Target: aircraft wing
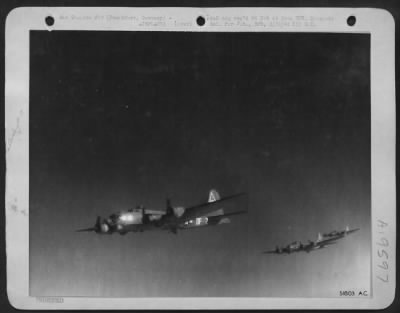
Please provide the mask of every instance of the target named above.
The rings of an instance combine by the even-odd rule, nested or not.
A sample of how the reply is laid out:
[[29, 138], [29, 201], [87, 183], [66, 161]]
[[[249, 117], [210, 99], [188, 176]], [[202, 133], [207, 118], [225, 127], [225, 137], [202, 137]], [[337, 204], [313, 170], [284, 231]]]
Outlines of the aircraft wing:
[[324, 245], [329, 243], [332, 242], [336, 242], [336, 241], [341, 239], [344, 237], [335, 237], [331, 238], [327, 238], [320, 241], [315, 244], [322, 245]]
[[262, 254], [279, 254], [275, 251], [277, 250], [271, 250], [267, 251], [263, 251]]
[[330, 241], [322, 244], [325, 245], [329, 245], [336, 244], [339, 242], [335, 241]]
[[326, 242], [322, 242], [317, 245], [321, 248], [323, 248], [329, 245], [337, 244], [337, 241], [328, 241]]
[[230, 196], [221, 199], [213, 202], [209, 202], [198, 205], [192, 207], [186, 208], [185, 212], [178, 218], [178, 223], [183, 223], [186, 221], [205, 216], [208, 214], [216, 211], [223, 208], [225, 212], [231, 212], [219, 216], [219, 217], [245, 213], [247, 212], [247, 193], [241, 193]]
[[238, 211], [224, 214], [209, 216], [208, 215], [208, 220], [210, 221], [214, 219], [220, 219], [224, 217], [226, 217], [242, 214], [244, 214], [248, 212], [244, 210], [240, 211]]
[[355, 232], [359, 230], [361, 228], [355, 228], [357, 229], [353, 229], [346, 232], [346, 234], [350, 234]]

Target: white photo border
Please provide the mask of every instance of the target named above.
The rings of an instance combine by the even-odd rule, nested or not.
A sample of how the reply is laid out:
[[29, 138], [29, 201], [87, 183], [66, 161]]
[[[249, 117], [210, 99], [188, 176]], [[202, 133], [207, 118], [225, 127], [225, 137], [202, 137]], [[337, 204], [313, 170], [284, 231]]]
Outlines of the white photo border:
[[[356, 8], [174, 8], [58, 7], [21, 7], [11, 11], [6, 19], [5, 116], [6, 140], [6, 241], [7, 263], [7, 291], [10, 304], [19, 309], [381, 309], [390, 305], [394, 299], [395, 291], [396, 211], [395, 150], [395, 75], [394, 20], [390, 12], [380, 9]], [[29, 52], [30, 30], [49, 30], [166, 31], [214, 32], [287, 32], [370, 33], [371, 43], [371, 217], [372, 232], [371, 251], [372, 257], [371, 270], [371, 296], [363, 298], [215, 298], [107, 298], [73, 297], [29, 297]], [[308, 22], [284, 23], [271, 27], [256, 23], [252, 16], [298, 17], [304, 16]], [[226, 25], [219, 16], [248, 16], [248, 22], [240, 25]], [[199, 15], [205, 17], [205, 26], [198, 26], [195, 21]], [[55, 21], [54, 26], [47, 26], [44, 19], [51, 15]], [[350, 16], [356, 16], [356, 25], [349, 26], [346, 19]], [[151, 22], [155, 16], [159, 22]]]

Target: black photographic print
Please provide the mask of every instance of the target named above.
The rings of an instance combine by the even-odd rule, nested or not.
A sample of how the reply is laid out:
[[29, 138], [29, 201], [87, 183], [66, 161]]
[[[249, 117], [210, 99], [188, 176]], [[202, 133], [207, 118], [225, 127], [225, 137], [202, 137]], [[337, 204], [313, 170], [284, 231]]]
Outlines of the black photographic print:
[[31, 296], [134, 297], [338, 297], [348, 289], [371, 293], [371, 143], [370, 34], [329, 33], [77, 31], [30, 31], [29, 160], [29, 291]]

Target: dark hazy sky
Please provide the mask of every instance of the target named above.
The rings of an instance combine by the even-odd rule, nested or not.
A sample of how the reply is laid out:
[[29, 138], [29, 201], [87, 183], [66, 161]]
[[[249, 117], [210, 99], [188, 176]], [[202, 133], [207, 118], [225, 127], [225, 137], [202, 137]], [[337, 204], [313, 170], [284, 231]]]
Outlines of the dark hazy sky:
[[[32, 295], [133, 297], [154, 296], [316, 296], [338, 296], [340, 290], [369, 290], [370, 268], [370, 105], [369, 34], [329, 34], [113, 32], [32, 31], [31, 37], [30, 132], [30, 278]], [[234, 219], [232, 224], [185, 231], [175, 235], [164, 232], [101, 236], [91, 233], [75, 233], [76, 229], [93, 225], [97, 215], [105, 216], [141, 203], [150, 209], [164, 209], [166, 196], [172, 197], [172, 204], [190, 206], [207, 200], [209, 188], [217, 188], [223, 196], [246, 191], [249, 196], [249, 214]], [[317, 233], [346, 227], [361, 227], [359, 232], [324, 250], [287, 256], [263, 255], [262, 251], [297, 240], [315, 239]]]

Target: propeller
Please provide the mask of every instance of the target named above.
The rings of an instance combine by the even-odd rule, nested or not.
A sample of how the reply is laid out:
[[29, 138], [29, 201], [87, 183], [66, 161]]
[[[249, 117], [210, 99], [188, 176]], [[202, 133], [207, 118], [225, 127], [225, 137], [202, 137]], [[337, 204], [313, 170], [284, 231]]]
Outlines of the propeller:
[[89, 228], [81, 229], [75, 231], [77, 232], [89, 232], [93, 231], [97, 233], [101, 232], [101, 218], [99, 215], [96, 220], [96, 222], [94, 226]]
[[171, 205], [171, 202], [169, 198], [167, 198], [166, 201], [166, 215], [169, 216], [174, 214], [173, 209]]
[[149, 214], [147, 214], [145, 213], [145, 209], [143, 206], [141, 210], [142, 214], [142, 223], [144, 224], [148, 224], [150, 221]]

